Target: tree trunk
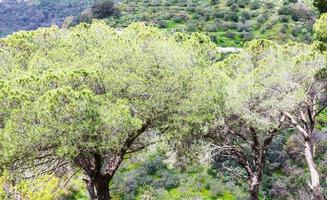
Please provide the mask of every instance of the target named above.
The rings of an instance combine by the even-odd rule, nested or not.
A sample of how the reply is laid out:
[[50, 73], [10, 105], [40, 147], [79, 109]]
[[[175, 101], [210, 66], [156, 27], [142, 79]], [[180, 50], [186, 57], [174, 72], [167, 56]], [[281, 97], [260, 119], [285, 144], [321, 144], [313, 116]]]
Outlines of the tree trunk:
[[310, 186], [313, 192], [314, 198], [314, 200], [325, 200], [325, 199], [321, 191], [319, 178], [319, 174], [314, 161], [313, 156], [313, 146], [311, 141], [310, 138], [306, 138], [308, 139], [305, 139], [305, 148], [304, 153], [305, 151], [305, 156], [308, 165], [311, 178], [311, 181]]
[[111, 199], [110, 194], [109, 184], [111, 179], [110, 176], [107, 176], [99, 175], [90, 180], [86, 180], [87, 188], [90, 198], [90, 200], [109, 200]]
[[251, 179], [249, 185], [250, 196], [250, 200], [257, 200], [259, 199], [259, 195], [260, 181], [258, 178], [258, 176], [254, 175]]
[[109, 187], [110, 177], [108, 176], [98, 176], [93, 179], [94, 184], [97, 196], [97, 200], [109, 200], [111, 199], [110, 194]]
[[97, 197], [94, 189], [95, 189], [92, 181], [88, 180], [85, 180], [87, 187], [88, 192], [90, 197], [90, 200], [97, 200]]

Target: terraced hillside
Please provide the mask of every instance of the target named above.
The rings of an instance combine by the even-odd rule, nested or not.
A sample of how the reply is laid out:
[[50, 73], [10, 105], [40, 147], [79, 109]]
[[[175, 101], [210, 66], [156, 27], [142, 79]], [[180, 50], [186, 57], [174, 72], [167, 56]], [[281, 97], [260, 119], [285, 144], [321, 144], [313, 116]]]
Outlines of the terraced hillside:
[[256, 38], [266, 38], [278, 41], [286, 41], [290, 39], [305, 42], [310, 42], [312, 35], [311, 30], [317, 14], [307, 2], [302, 0], [210, 0], [120, 0], [117, 6], [122, 10], [122, 15], [118, 20], [114, 19], [108, 19], [108, 23], [115, 26], [126, 26], [132, 22], [137, 21], [144, 21], [170, 30], [187, 31], [197, 31], [206, 32], [215, 41], [222, 46], [240, 46], [246, 41]]
[[[172, 31], [205, 32], [220, 46], [242, 46], [244, 42], [257, 38], [266, 38], [281, 42], [292, 40], [304, 42], [310, 42], [312, 37], [312, 27], [317, 15], [316, 11], [310, 6], [310, 0], [198, 0], [115, 0], [116, 6], [121, 12], [120, 17], [110, 17], [106, 19], [109, 24], [116, 27], [125, 27], [134, 22], [140, 21], [155, 25], [161, 28]], [[73, 21], [83, 21], [83, 13], [90, 14], [90, 7], [95, 0], [1, 0], [0, 5], [0, 37], [7, 35], [19, 30], [30, 30], [54, 24], [61, 26], [65, 19], [70, 16], [74, 16]], [[89, 19], [90, 15], [85, 18]]]

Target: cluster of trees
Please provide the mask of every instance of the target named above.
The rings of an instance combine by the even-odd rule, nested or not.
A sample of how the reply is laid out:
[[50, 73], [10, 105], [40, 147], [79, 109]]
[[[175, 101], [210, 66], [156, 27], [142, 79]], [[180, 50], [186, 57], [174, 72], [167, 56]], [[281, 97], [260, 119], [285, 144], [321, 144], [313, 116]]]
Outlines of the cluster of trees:
[[77, 23], [84, 22], [88, 22], [89, 24], [92, 20], [93, 19], [102, 19], [107, 18], [112, 16], [115, 17], [119, 17], [120, 15], [121, 14], [119, 9], [117, 8], [115, 3], [111, 0], [98, 0], [93, 3], [93, 5], [82, 12], [81, 13], [77, 18]]
[[[145, 148], [152, 143], [153, 135], [159, 135], [182, 153], [197, 147], [201, 144], [209, 146], [208, 152], [214, 161], [225, 159], [233, 161], [244, 170], [237, 173], [247, 181], [251, 200], [257, 200], [266, 162], [267, 153], [275, 137], [292, 127], [303, 140], [303, 149], [311, 179], [308, 184], [314, 199], [325, 200], [320, 183], [319, 174], [314, 158], [316, 140], [315, 127], [317, 118], [327, 106], [326, 95], [327, 82], [325, 57], [313, 46], [296, 43], [282, 45], [266, 40], [259, 40], [248, 43], [243, 51], [220, 62], [216, 47], [209, 38], [201, 34], [187, 34], [177, 33], [170, 35], [155, 28], [134, 24], [119, 32], [98, 21], [89, 25], [81, 24], [68, 30], [54, 27], [28, 32], [19, 32], [0, 41], [1, 66], [0, 71], [0, 161], [1, 171], [13, 173], [16, 181], [50, 173], [60, 177], [67, 172], [82, 170], [85, 175], [84, 179], [90, 199], [105, 200], [110, 199], [109, 184], [123, 161], [134, 153]], [[234, 171], [229, 166], [225, 166], [225, 170]], [[315, 29], [320, 30], [319, 22]]]

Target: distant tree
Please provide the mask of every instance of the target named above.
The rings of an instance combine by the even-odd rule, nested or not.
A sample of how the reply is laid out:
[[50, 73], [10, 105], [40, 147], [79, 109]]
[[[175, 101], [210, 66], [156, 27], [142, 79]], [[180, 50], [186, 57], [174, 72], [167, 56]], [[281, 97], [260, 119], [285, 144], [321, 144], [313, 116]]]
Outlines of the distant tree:
[[63, 172], [67, 169], [81, 169], [85, 175], [84, 179], [91, 199], [104, 200], [110, 199], [109, 184], [126, 155], [142, 150], [151, 142], [151, 134], [165, 131], [178, 115], [179, 106], [188, 101], [188, 93], [194, 90], [192, 84], [201, 70], [210, 64], [216, 48], [206, 36], [198, 34], [187, 36], [183, 34], [168, 36], [157, 29], [133, 24], [119, 33], [103, 23], [97, 22], [90, 25], [82, 24], [68, 30], [55, 28], [41, 29], [31, 32], [20, 32], [0, 41], [0, 54], [1, 58], [0, 82], [0, 166], [25, 177], [26, 176]]
[[102, 19], [111, 16], [119, 16], [120, 14], [120, 13], [119, 9], [115, 7], [115, 3], [111, 0], [97, 0], [91, 7], [92, 17], [96, 19]]
[[313, 5], [321, 12], [319, 13], [323, 13], [327, 12], [327, 0], [313, 0]]
[[250, 7], [252, 10], [256, 10], [260, 8], [260, 2], [256, 0], [252, 2], [251, 1]]
[[91, 9], [87, 9], [82, 12], [80, 14], [77, 19], [78, 19], [78, 23], [79, 22], [91, 23], [92, 21], [92, 13]]
[[[300, 44], [292, 43], [282, 46], [272, 42], [263, 40], [251, 42], [237, 55], [232, 55], [224, 61], [216, 66], [219, 70], [225, 71], [227, 75], [221, 76], [214, 76], [224, 80], [226, 86], [214, 86], [214, 88], [223, 88], [223, 100], [221, 104], [217, 104], [217, 110], [220, 110], [220, 114], [216, 114], [217, 118], [213, 121], [213, 125], [207, 128], [203, 138], [212, 145], [211, 152], [214, 159], [219, 160], [224, 159], [228, 161], [233, 160], [245, 170], [246, 174], [234, 171], [232, 166], [222, 166], [227, 170], [241, 177], [246, 179], [249, 185], [250, 197], [251, 200], [257, 200], [266, 162], [267, 152], [275, 136], [283, 131], [288, 125], [287, 118], [291, 117], [288, 113], [295, 113], [301, 109], [312, 93], [317, 87], [309, 87], [316, 83], [315, 74], [324, 67], [324, 61], [323, 57], [309, 46]], [[307, 137], [305, 137], [305, 143], [311, 140]], [[319, 113], [315, 111], [316, 116]]]

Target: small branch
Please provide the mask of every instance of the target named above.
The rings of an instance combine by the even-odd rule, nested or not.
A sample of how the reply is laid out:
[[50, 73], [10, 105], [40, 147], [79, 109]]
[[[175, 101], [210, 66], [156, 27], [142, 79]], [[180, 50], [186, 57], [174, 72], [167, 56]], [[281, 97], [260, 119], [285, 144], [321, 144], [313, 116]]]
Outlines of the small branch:
[[229, 172], [236, 176], [241, 178], [243, 179], [247, 179], [249, 178], [241, 173], [239, 173], [232, 169], [226, 166], [222, 163], [223, 164], [221, 164], [224, 169]]
[[288, 118], [292, 121], [291, 122], [295, 127], [296, 128], [301, 132], [304, 137], [304, 138], [308, 138], [309, 136], [309, 135], [305, 129], [302, 128], [304, 127], [301, 127], [294, 117], [290, 114], [287, 112], [282, 113]]
[[316, 112], [313, 116], [315, 118], [322, 112], [327, 108], [327, 105], [324, 106]]

